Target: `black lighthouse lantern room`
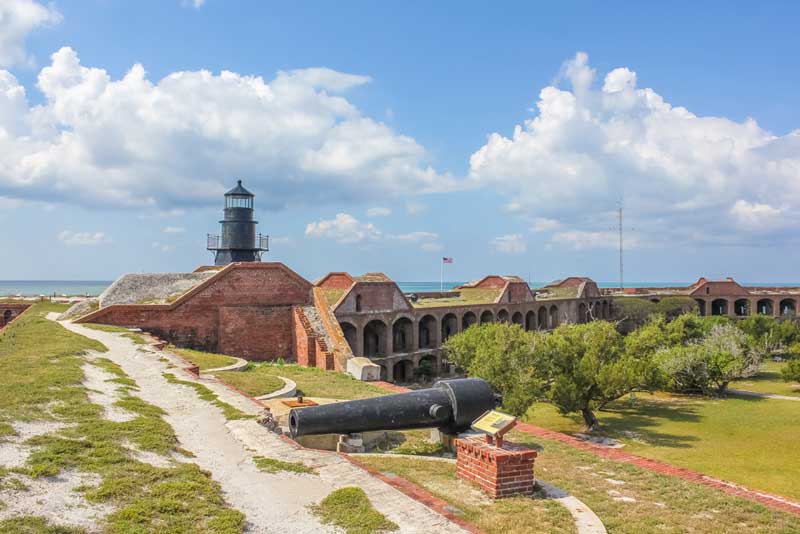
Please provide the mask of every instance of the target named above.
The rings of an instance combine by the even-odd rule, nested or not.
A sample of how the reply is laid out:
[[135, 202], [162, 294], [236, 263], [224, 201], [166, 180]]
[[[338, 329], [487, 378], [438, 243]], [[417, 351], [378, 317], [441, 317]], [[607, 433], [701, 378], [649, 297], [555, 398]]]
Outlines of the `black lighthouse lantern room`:
[[268, 250], [268, 237], [256, 233], [257, 222], [254, 218], [254, 195], [242, 186], [242, 181], [238, 180], [236, 186], [225, 194], [224, 218], [220, 221], [221, 227], [221, 235], [208, 234], [207, 249], [215, 253], [215, 265], [221, 266], [234, 262], [249, 262], [260, 261], [262, 253]]

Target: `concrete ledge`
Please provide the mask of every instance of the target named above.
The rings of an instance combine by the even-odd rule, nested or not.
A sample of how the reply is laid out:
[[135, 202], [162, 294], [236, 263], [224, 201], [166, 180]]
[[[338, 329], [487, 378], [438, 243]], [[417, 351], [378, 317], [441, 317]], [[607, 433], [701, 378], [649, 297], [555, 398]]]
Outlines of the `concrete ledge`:
[[204, 370], [203, 370], [201, 374], [206, 374], [215, 372], [228, 371], [241, 371], [246, 368], [249, 362], [241, 358], [234, 357], [237, 361], [230, 365], [222, 367]]
[[291, 380], [284, 377], [278, 376], [284, 383], [284, 387], [278, 390], [271, 393], [256, 397], [254, 397], [258, 400], [267, 400], [277, 398], [290, 397], [294, 397], [296, 393], [297, 387], [295, 382]]

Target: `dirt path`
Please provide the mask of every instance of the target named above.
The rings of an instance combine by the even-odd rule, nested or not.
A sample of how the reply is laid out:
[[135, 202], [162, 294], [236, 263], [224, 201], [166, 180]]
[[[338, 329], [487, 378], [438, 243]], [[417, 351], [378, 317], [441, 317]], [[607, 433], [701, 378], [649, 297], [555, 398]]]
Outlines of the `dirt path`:
[[800, 397], [796, 397], [777, 394], [756, 392], [752, 391], [730, 388], [728, 388], [728, 392], [732, 394], [762, 398], [773, 399], [777, 400], [800, 401]]
[[[202, 383], [214, 391], [221, 399], [248, 413], [255, 414], [261, 410], [260, 406], [215, 381], [199, 379], [178, 369], [170, 368], [163, 355], [175, 365], [183, 363], [166, 353], [145, 348], [118, 334], [99, 331], [68, 322], [60, 322], [65, 328], [103, 343], [109, 350], [104, 356], [118, 364], [140, 389], [136, 394], [146, 401], [160, 407], [167, 413], [165, 420], [173, 427], [182, 447], [196, 454], [192, 461], [212, 473], [212, 477], [221, 484], [227, 502], [246, 515], [250, 532], [310, 533], [335, 532], [332, 528], [321, 524], [308, 510], [308, 505], [318, 502], [335, 489], [348, 486], [358, 486], [364, 489], [375, 508], [399, 525], [401, 533], [451, 533], [464, 532], [460, 527], [335, 454], [297, 449], [251, 420], [227, 421], [218, 408], [198, 398], [194, 390], [184, 385], [169, 383], [162, 375], [166, 372], [174, 373], [178, 378]], [[319, 475], [281, 473], [269, 474], [260, 471], [253, 462], [254, 455], [301, 462], [317, 469]]]

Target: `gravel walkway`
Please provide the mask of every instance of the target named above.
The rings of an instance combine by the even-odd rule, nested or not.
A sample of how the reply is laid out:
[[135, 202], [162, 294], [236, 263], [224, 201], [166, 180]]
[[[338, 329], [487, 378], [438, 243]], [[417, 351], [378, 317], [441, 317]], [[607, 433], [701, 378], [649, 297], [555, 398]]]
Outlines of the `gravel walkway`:
[[800, 397], [796, 397], [777, 394], [766, 393], [756, 392], [745, 390], [730, 388], [728, 388], [728, 392], [731, 394], [763, 398], [779, 400], [800, 401]]
[[[250, 414], [256, 414], [263, 410], [261, 406], [214, 380], [200, 379], [174, 368], [160, 359], [163, 355], [176, 366], [183, 363], [165, 351], [143, 350], [129, 339], [118, 334], [99, 331], [68, 322], [61, 322], [65, 328], [103, 343], [109, 350], [104, 356], [117, 363], [140, 388], [136, 395], [166, 411], [165, 420], [173, 427], [182, 447], [196, 454], [192, 461], [212, 473], [212, 477], [221, 485], [227, 502], [246, 515], [250, 533], [312, 533], [335, 532], [333, 528], [321, 524], [308, 510], [309, 505], [320, 501], [336, 488], [359, 485], [366, 492], [374, 507], [400, 526], [399, 533], [463, 533], [463, 529], [421, 504], [355, 466], [336, 454], [297, 448], [260, 426], [253, 420], [227, 421], [217, 407], [199, 399], [193, 388], [167, 382], [162, 373], [172, 372], [181, 379], [202, 383], [211, 389], [223, 400]], [[282, 473], [268, 474], [259, 470], [252, 461], [254, 454], [289, 461], [300, 461], [317, 469], [319, 475]]]

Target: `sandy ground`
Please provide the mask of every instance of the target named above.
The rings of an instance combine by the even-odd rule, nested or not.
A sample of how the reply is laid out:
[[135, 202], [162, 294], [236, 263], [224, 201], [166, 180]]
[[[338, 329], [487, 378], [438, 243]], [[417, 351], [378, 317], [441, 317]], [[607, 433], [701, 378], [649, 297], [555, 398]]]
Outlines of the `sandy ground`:
[[[254, 420], [227, 421], [218, 408], [198, 398], [193, 389], [179, 384], [170, 384], [163, 376], [164, 371], [173, 373], [181, 379], [200, 382], [216, 392], [221, 399], [248, 413], [257, 414], [262, 408], [247, 398], [212, 380], [197, 379], [161, 360], [164, 355], [176, 365], [183, 363], [166, 352], [142, 350], [129, 339], [117, 334], [98, 331], [67, 322], [61, 322], [69, 330], [100, 341], [110, 349], [103, 356], [117, 363], [136, 382], [140, 390], [132, 393], [166, 411], [165, 419], [174, 429], [182, 447], [195, 454], [191, 461], [209, 471], [222, 488], [227, 502], [247, 516], [249, 532], [311, 533], [336, 532], [332, 528], [321, 524], [308, 510], [309, 505], [320, 501], [332, 491], [340, 487], [357, 486], [363, 488], [376, 508], [399, 525], [401, 533], [448, 533], [465, 532], [460, 527], [336, 455], [320, 451], [298, 450], [257, 424]], [[269, 474], [261, 472], [252, 462], [255, 455], [302, 462], [317, 469], [319, 475], [281, 473]]]

